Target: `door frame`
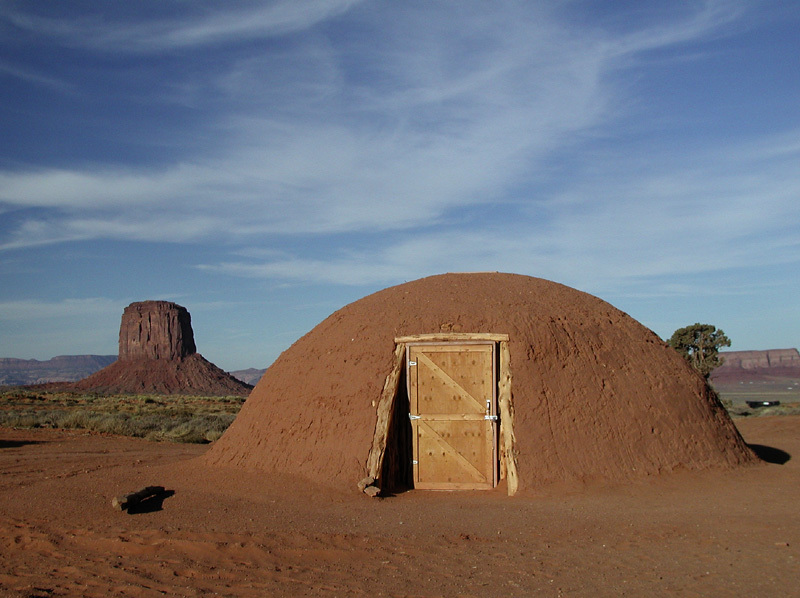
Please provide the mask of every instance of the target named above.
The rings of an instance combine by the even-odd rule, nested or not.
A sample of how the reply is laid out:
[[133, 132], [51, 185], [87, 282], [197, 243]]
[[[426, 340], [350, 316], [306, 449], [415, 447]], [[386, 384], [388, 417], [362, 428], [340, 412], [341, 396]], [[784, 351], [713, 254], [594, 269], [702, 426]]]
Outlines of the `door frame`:
[[372, 400], [372, 405], [375, 409], [375, 428], [372, 442], [364, 468], [365, 478], [359, 482], [360, 488], [366, 492], [362, 485], [373, 486], [383, 490], [385, 454], [393, 448], [387, 446], [387, 439], [396, 423], [392, 418], [398, 394], [406, 395], [405, 384], [401, 385], [406, 369], [406, 345], [415, 342], [445, 342], [491, 341], [497, 344], [498, 386], [496, 403], [499, 417], [499, 438], [498, 443], [499, 479], [506, 482], [507, 495], [512, 496], [517, 492], [519, 485], [517, 461], [517, 446], [514, 431], [514, 415], [509, 340], [509, 334], [487, 333], [440, 332], [399, 336], [394, 339], [395, 346], [390, 368], [379, 396]]

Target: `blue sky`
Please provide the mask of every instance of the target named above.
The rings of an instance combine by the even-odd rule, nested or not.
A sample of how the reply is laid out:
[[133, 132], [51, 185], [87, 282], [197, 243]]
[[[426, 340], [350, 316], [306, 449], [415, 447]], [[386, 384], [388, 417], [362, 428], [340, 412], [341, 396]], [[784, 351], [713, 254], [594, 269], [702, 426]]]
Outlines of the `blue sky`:
[[547, 278], [600, 296], [667, 339], [675, 329], [699, 321], [722, 327], [738, 350], [800, 346], [800, 34], [800, 4], [790, 1], [627, 2], [570, 0], [534, 2], [283, 0], [269, 2], [59, 1], [11, 2], [0, 8], [0, 356], [45, 359], [61, 354], [115, 354], [121, 310], [132, 301], [168, 298], [190, 309], [199, 352], [225, 369], [268, 366], [281, 351], [339, 307], [381, 288], [441, 272], [498, 270]]

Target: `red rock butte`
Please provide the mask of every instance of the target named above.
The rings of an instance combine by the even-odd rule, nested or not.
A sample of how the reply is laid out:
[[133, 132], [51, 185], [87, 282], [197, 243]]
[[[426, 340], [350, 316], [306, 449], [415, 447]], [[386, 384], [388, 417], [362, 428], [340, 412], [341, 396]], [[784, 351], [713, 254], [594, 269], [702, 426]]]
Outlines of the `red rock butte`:
[[[329, 486], [353, 490], [364, 475], [375, 475], [378, 486], [391, 488], [399, 466], [386, 464], [391, 455], [421, 469], [424, 455], [418, 449], [426, 443], [472, 476], [476, 467], [467, 462], [479, 450], [452, 450], [456, 435], [437, 427], [436, 417], [418, 419], [409, 431], [409, 405], [419, 404], [414, 385], [439, 377], [438, 385], [469, 395], [468, 378], [442, 375], [445, 364], [433, 353], [409, 360], [407, 351], [416, 345], [413, 340], [494, 339], [498, 356], [493, 359], [500, 374], [497, 411], [487, 403], [487, 421], [496, 417], [497, 466], [491, 486], [509, 485], [512, 465], [518, 490], [531, 491], [548, 484], [627, 480], [681, 470], [725, 469], [758, 461], [703, 378], [649, 329], [601, 299], [559, 284], [526, 276], [497, 273], [466, 273], [433, 276], [382, 290], [339, 309], [287, 349], [263, 375], [232, 425], [205, 457], [207, 463], [301, 476]], [[395, 403], [384, 435], [381, 411], [388, 398]], [[418, 433], [411, 443], [397, 438]], [[426, 365], [426, 378], [417, 374]], [[430, 343], [420, 343], [423, 354]], [[485, 417], [465, 415], [464, 420]], [[401, 482], [412, 478], [408, 471]]]
[[130, 304], [123, 312], [119, 336], [119, 355], [117, 361], [69, 387], [76, 391], [89, 391], [107, 394], [177, 394], [210, 396], [247, 395], [252, 387], [236, 379], [202, 357], [196, 350], [190, 315], [186, 308], [175, 303], [164, 301], [145, 301]]
[[154, 359], [181, 360], [195, 353], [196, 349], [190, 315], [186, 308], [175, 303], [164, 301], [145, 301], [130, 304], [123, 312], [119, 335], [119, 360]]

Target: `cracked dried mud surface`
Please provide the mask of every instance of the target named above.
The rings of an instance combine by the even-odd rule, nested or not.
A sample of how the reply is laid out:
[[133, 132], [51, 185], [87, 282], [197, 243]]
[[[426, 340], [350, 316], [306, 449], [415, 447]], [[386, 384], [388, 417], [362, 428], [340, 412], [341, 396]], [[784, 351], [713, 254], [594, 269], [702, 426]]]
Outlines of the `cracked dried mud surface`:
[[[61, 431], [0, 429], [0, 596], [27, 597], [58, 596], [468, 596], [794, 596], [800, 555], [800, 512], [797, 508], [797, 489], [800, 485], [800, 417], [788, 416], [736, 421], [747, 443], [773, 448], [765, 454], [789, 456], [789, 461], [718, 471], [674, 473], [629, 484], [597, 486], [550, 486], [509, 498], [498, 492], [410, 492], [382, 500], [336, 491], [302, 480], [204, 465], [200, 457], [208, 448]], [[112, 509], [111, 498], [150, 485], [162, 485], [175, 492], [149, 513], [130, 514]]]

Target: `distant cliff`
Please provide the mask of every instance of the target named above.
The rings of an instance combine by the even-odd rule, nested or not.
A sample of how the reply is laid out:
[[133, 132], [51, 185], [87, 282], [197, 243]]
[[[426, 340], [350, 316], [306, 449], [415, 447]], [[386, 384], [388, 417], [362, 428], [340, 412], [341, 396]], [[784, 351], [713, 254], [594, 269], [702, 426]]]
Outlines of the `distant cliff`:
[[249, 369], [231, 371], [230, 374], [236, 378], [252, 386], [255, 386], [266, 371], [266, 369], [247, 368]]
[[736, 382], [766, 381], [778, 378], [800, 378], [800, 354], [796, 348], [790, 349], [777, 349], [758, 351], [737, 351], [721, 352], [720, 356], [723, 361], [722, 365], [713, 371], [711, 377], [712, 382], [725, 384]]
[[10, 386], [40, 384], [51, 382], [72, 382], [82, 379], [111, 364], [117, 359], [117, 355], [63, 355], [44, 361], [34, 359], [0, 358], [0, 386]]

